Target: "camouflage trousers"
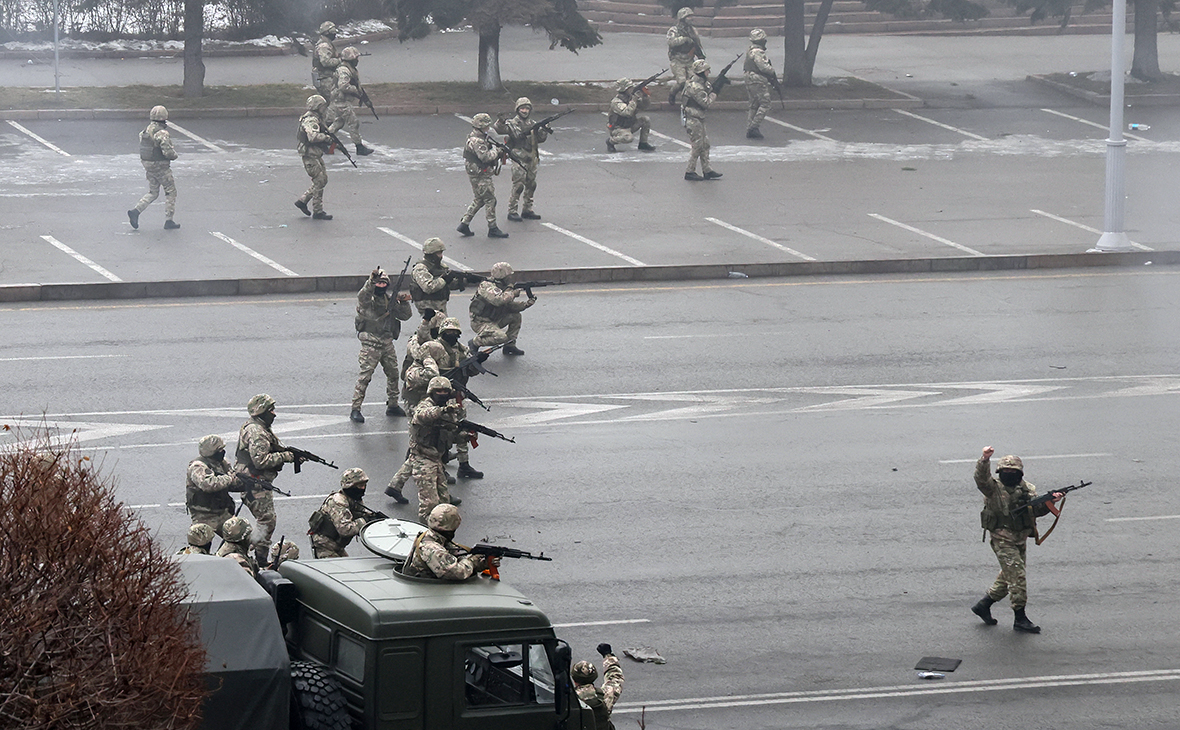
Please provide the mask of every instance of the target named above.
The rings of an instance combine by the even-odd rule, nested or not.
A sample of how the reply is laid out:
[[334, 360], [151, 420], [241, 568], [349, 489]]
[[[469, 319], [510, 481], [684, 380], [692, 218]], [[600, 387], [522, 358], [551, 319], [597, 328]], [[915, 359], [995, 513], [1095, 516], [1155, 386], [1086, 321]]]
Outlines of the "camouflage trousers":
[[990, 543], [1000, 565], [1000, 572], [986, 595], [997, 601], [1009, 596], [1012, 609], [1024, 608], [1027, 602], [1026, 551], [1026, 540], [1017, 543], [998, 537], [993, 532]]
[[639, 131], [639, 143], [647, 143], [651, 127], [651, 121], [649, 117], [645, 115], [637, 115], [634, 120], [630, 128], [620, 127], [613, 127], [609, 128], [609, 132], [608, 141], [612, 144], [628, 144], [634, 141], [634, 132]]
[[490, 227], [496, 226], [496, 200], [494, 188], [493, 177], [492, 173], [484, 173], [472, 174], [468, 173], [473, 192], [473, 200], [461, 220], [465, 224], [469, 224], [481, 208], [485, 208], [486, 219]]
[[472, 317], [471, 322], [472, 330], [477, 333], [473, 340], [474, 344], [478, 348], [516, 342], [522, 324], [522, 316], [520, 312], [507, 313], [496, 321]]
[[170, 220], [174, 218], [177, 193], [169, 161], [154, 161], [142, 160], [145, 169], [149, 190], [139, 201], [135, 207], [136, 210], [142, 213], [150, 204], [158, 198], [161, 186], [165, 194], [165, 216]]
[[441, 503], [450, 503], [450, 497], [447, 484], [445, 467], [443, 461], [411, 453], [409, 460], [413, 477], [418, 489], [418, 516], [420, 524], [426, 524], [427, 517], [433, 508]]
[[437, 313], [447, 314], [447, 306], [448, 300], [422, 300], [414, 301], [413, 304], [419, 315], [423, 315], [423, 310], [427, 309], [431, 309]]
[[222, 531], [222, 527], [225, 521], [234, 516], [233, 512], [227, 510], [218, 512], [214, 512], [190, 507], [188, 511], [193, 525], [201, 523], [205, 524], [212, 528], [219, 537], [224, 537]]
[[686, 172], [691, 173], [695, 172], [698, 158], [700, 161], [702, 173], [711, 171], [709, 160], [710, 144], [708, 139], [704, 119], [690, 116], [686, 118], [685, 127], [690, 139], [691, 147], [688, 165]]
[[247, 490], [243, 495], [243, 499], [247, 508], [255, 518], [256, 524], [253, 531], [253, 538], [252, 543], [256, 548], [260, 548], [264, 551], [269, 549], [277, 523], [277, 518], [274, 507], [273, 493], [266, 490]]
[[749, 100], [749, 108], [747, 118], [747, 129], [753, 129], [760, 126], [771, 106], [771, 86], [763, 75], [751, 73], [746, 75], [745, 84]]
[[329, 127], [329, 131], [334, 134], [342, 129], [347, 132], [354, 145], [360, 145], [362, 141], [360, 133], [360, 122], [351, 104], [347, 102], [339, 102], [331, 105], [331, 110], [334, 118]]
[[521, 211], [532, 211], [533, 205], [533, 198], [537, 184], [536, 176], [538, 165], [537, 160], [528, 160], [528, 166], [513, 165], [512, 187], [508, 205], [510, 213], [517, 211], [517, 201], [521, 201]]
[[336, 87], [334, 74], [321, 77], [319, 74], [314, 71], [312, 72], [313, 84], [318, 94], [322, 96], [325, 100], [330, 100], [333, 92]]
[[314, 558], [327, 558], [348, 557], [346, 550], [334, 541], [322, 535], [317, 534], [313, 534], [310, 539]]
[[675, 59], [670, 59], [669, 64], [674, 80], [669, 92], [678, 96], [682, 92], [687, 82], [690, 73], [689, 69], [694, 59], [689, 57], [687, 60]]
[[367, 389], [378, 364], [382, 367], [387, 380], [386, 407], [397, 405], [399, 376], [394, 341], [379, 338], [368, 335], [362, 335], [360, 352], [358, 358], [360, 370], [352, 400], [352, 408], [358, 410], [362, 407]]
[[322, 157], [312, 156], [303, 156], [303, 162], [305, 170], [311, 179], [311, 187], [298, 199], [304, 203], [311, 203], [313, 213], [323, 212], [323, 192], [328, 182], [325, 165]]

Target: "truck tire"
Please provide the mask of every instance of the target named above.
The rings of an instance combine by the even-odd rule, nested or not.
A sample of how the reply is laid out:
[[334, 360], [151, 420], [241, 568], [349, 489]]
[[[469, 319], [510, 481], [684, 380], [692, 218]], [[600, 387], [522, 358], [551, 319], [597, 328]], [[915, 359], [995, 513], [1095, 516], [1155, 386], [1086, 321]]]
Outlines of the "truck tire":
[[295, 660], [290, 662], [292, 683], [290, 726], [293, 730], [350, 730], [350, 721], [345, 700], [338, 682], [326, 669], [312, 662]]

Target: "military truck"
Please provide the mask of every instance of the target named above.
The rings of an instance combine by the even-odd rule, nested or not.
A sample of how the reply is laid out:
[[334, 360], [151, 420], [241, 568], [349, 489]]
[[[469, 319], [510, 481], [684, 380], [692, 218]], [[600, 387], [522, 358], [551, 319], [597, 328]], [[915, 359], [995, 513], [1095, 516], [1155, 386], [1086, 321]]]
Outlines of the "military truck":
[[207, 649], [210, 692], [203, 726], [211, 730], [306, 728], [310, 730], [595, 730], [593, 712], [578, 700], [570, 680], [570, 647], [556, 636], [547, 616], [527, 598], [505, 583], [477, 576], [460, 582], [402, 576], [400, 570], [415, 536], [425, 527], [398, 520], [387, 520], [368, 526], [360, 539], [375, 555], [281, 563], [278, 571], [262, 571], [256, 582], [232, 560], [202, 556], [179, 557]]

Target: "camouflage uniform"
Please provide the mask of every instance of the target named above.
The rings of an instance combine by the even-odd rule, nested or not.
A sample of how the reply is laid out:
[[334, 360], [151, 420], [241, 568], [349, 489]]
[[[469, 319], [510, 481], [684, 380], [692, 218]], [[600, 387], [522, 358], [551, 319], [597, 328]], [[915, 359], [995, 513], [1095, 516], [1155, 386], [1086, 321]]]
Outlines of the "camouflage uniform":
[[[383, 368], [387, 381], [386, 409], [398, 407], [399, 374], [394, 342], [400, 336], [401, 322], [410, 319], [411, 310], [408, 302], [398, 301], [398, 293], [390, 291], [383, 295], [378, 295], [375, 279], [371, 275], [358, 294], [355, 324], [361, 347], [358, 359], [360, 370], [352, 400], [352, 410], [359, 410], [363, 404], [367, 388], [378, 364]], [[387, 290], [390, 282], [384, 271], [379, 278], [384, 279]]]
[[[982, 458], [976, 464], [974, 475], [977, 488], [984, 496], [985, 505], [981, 515], [982, 526], [990, 532], [990, 544], [1000, 564], [1000, 573], [986, 593], [993, 602], [1009, 596], [1013, 610], [1023, 609], [1027, 603], [1026, 560], [1026, 540], [1035, 530], [1035, 518], [1049, 513], [1048, 505], [1039, 505], [1030, 516], [1025, 509], [1014, 517], [1009, 513], [1013, 506], [1036, 497], [1035, 486], [1022, 479], [1015, 487], [1006, 487], [991, 474], [990, 460]], [[1006, 468], [1005, 461], [1015, 457], [1004, 457], [999, 468]]]
[[161, 186], [165, 194], [165, 210], [166, 220], [172, 221], [174, 217], [177, 193], [170, 165], [171, 161], [177, 159], [178, 155], [173, 146], [166, 123], [166, 110], [163, 120], [152, 120], [140, 134], [140, 158], [145, 170], [149, 191], [139, 200], [134, 209], [136, 213], [134, 227], [138, 227], [137, 216], [158, 198]]
[[329, 131], [335, 133], [342, 129], [347, 132], [354, 145], [362, 146], [362, 139], [360, 133], [360, 124], [351, 99], [360, 99], [359, 80], [359, 73], [351, 62], [341, 61], [335, 72], [335, 82], [330, 101], [333, 120], [329, 127]]
[[452, 271], [442, 260], [441, 252], [446, 249], [438, 238], [430, 238], [423, 246], [424, 250], [428, 248], [439, 253], [428, 255], [414, 265], [410, 273], [409, 289], [412, 301], [420, 314], [429, 309], [445, 314], [451, 290], [456, 290], [463, 282], [457, 279], [452, 280]]
[[[445, 362], [448, 356], [443, 343], [434, 340], [430, 340], [415, 349], [415, 358], [413, 363], [405, 369], [405, 377], [402, 394], [406, 409], [411, 415], [426, 396], [429, 383], [432, 379], [441, 375], [439, 361]], [[407, 457], [388, 485], [386, 493], [391, 496], [390, 490], [401, 494], [406, 482], [413, 474], [413, 458], [411, 453], [407, 452]]]
[[485, 216], [490, 229], [498, 229], [496, 217], [496, 201], [493, 178], [500, 170], [500, 151], [487, 141], [488, 129], [475, 128], [469, 135], [463, 150], [465, 166], [473, 192], [473, 200], [461, 220], [462, 226], [467, 226], [481, 208], [485, 208]]
[[234, 515], [235, 503], [229, 491], [241, 491], [231, 466], [224, 458], [216, 459], [215, 455], [225, 449], [224, 441], [218, 436], [206, 436], [199, 441], [200, 458], [189, 462], [186, 475], [186, 507], [193, 524], [202, 523], [212, 528], [217, 535], [222, 535], [222, 524]]
[[472, 329], [477, 333], [472, 342], [476, 348], [505, 344], [515, 345], [522, 323], [521, 313], [536, 303], [536, 298], [529, 298], [522, 301], [516, 301], [523, 294], [522, 290], [513, 288], [503, 280], [491, 280], [481, 282], [470, 302], [469, 311]]
[[682, 8], [677, 14], [677, 23], [666, 32], [669, 64], [674, 78], [674, 83], [671, 89], [669, 101], [683, 90], [690, 75], [690, 66], [695, 58], [704, 58], [699, 35], [689, 20], [694, 14], [690, 8]]
[[281, 542], [277, 542], [272, 545], [268, 553], [268, 557], [267, 568], [272, 569], [279, 557], [281, 551], [283, 563], [290, 560], [299, 560], [300, 556], [300, 551], [297, 545], [288, 539]]
[[318, 93], [326, 99], [330, 99], [335, 86], [335, 73], [341, 62], [338, 52], [333, 43], [337, 33], [336, 25], [326, 21], [320, 27], [320, 33], [312, 57], [313, 83]]
[[[294, 461], [294, 456], [285, 449], [270, 427], [255, 414], [240, 428], [237, 442], [235, 470], [245, 473], [272, 484], [283, 465]], [[259, 531], [254, 542], [256, 549], [264, 554], [269, 547], [277, 522], [272, 491], [247, 486], [243, 496], [243, 501], [254, 517]]]
[[313, 214], [324, 215], [323, 204], [323, 192], [328, 182], [323, 156], [326, 147], [332, 139], [323, 131], [327, 128], [324, 116], [327, 102], [321, 97], [312, 95], [307, 101], [307, 110], [300, 119], [297, 132], [298, 150], [307, 173], [311, 179], [311, 186], [296, 202], [296, 206], [305, 211], [310, 201]]
[[602, 667], [603, 681], [601, 689], [596, 688], [593, 682], [593, 676], [597, 673], [589, 662], [579, 662], [574, 668], [583, 672], [583, 679], [587, 674], [591, 677], [588, 682], [583, 684], [581, 679], [574, 678], [575, 691], [580, 700], [592, 709], [595, 717], [595, 725], [598, 730], [615, 730], [610, 718], [613, 708], [621, 694], [624, 678], [618, 658], [612, 654], [607, 654], [603, 660]]
[[234, 560], [253, 576], [257, 575], [259, 568], [257, 559], [250, 549], [250, 543], [251, 529], [249, 523], [239, 517], [233, 517], [226, 521], [224, 528], [225, 540], [216, 553], [218, 557], [227, 557]]
[[[747, 52], [744, 64], [744, 79], [749, 101], [749, 108], [747, 118], [748, 137], [750, 132], [756, 132], [771, 107], [771, 78], [777, 78], [766, 52], [766, 34], [757, 29], [751, 32], [751, 45]], [[757, 33], [761, 33], [761, 41], [753, 40]]]
[[209, 555], [212, 540], [216, 535], [212, 527], [204, 523], [196, 523], [190, 527], [187, 536], [188, 545], [177, 552], [177, 554], [198, 554]]
[[411, 553], [402, 570], [404, 575], [460, 581], [465, 580], [487, 568], [488, 561], [486, 556], [466, 555], [459, 557], [462, 550], [446, 533], [453, 536], [461, 521], [457, 510], [451, 505], [439, 505], [431, 511], [425, 522], [429, 528], [416, 538]]
[[[459, 340], [453, 344], [442, 338], [443, 332], [448, 329], [459, 330], [458, 319], [448, 318], [439, 328], [439, 338], [435, 340], [445, 351], [444, 358], [435, 360], [440, 373], [449, 379], [461, 379], [463, 384], [466, 385], [466, 374], [447, 374], [455, 370], [461, 362], [470, 357], [471, 352], [467, 345]], [[463, 476], [472, 471], [469, 462], [469, 452], [470, 444], [468, 438], [461, 434], [456, 440], [454, 445], [459, 465], [459, 476]], [[467, 420], [468, 414], [460, 396], [456, 398], [458, 403], [457, 420]]]
[[531, 113], [532, 103], [525, 97], [521, 97], [516, 104], [516, 112], [510, 119], [497, 121], [494, 129], [499, 133], [507, 135], [507, 144], [518, 158], [524, 162], [525, 166], [513, 164], [512, 188], [508, 205], [510, 220], [516, 213], [518, 200], [521, 204], [522, 217], [530, 219], [533, 215], [533, 198], [537, 183], [536, 179], [539, 156], [539, 144], [547, 141], [548, 133], [544, 128], [538, 128], [525, 132], [532, 123], [527, 116], [521, 117], [520, 110], [526, 107]]
[[443, 406], [438, 406], [429, 397], [422, 400], [413, 411], [409, 431], [411, 472], [418, 489], [419, 506], [418, 511], [419, 521], [424, 523], [433, 508], [439, 504], [452, 502], [447, 485], [444, 457], [459, 437], [458, 424], [462, 407], [454, 399]]
[[684, 90], [681, 110], [685, 120], [685, 128], [691, 141], [691, 150], [686, 175], [694, 175], [699, 158], [703, 174], [712, 172], [709, 161], [710, 144], [707, 135], [704, 116], [706, 110], [716, 98], [716, 94], [711, 92], [711, 86], [704, 74], [693, 73], [689, 79]]
[[647, 145], [651, 127], [650, 117], [637, 113], [650, 107], [650, 96], [646, 89], [635, 93], [628, 93], [628, 89], [633, 85], [630, 79], [623, 78], [616, 82], [617, 93], [610, 103], [608, 118], [608, 149], [614, 152], [613, 145], [628, 144], [634, 140], [634, 132], [639, 131], [639, 144]]
[[336, 491], [327, 497], [317, 512], [322, 514], [319, 527], [312, 530], [311, 539], [314, 558], [348, 557], [346, 547], [360, 532], [366, 523], [365, 519], [353, 515], [364, 513], [363, 503], [346, 495], [341, 491]]

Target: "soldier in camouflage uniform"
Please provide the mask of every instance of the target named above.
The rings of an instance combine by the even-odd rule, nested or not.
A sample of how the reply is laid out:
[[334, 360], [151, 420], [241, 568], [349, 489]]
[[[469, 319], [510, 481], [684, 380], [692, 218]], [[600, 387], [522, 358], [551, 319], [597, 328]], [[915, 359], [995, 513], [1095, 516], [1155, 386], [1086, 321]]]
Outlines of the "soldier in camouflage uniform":
[[134, 229], [138, 229], [140, 215], [159, 195], [160, 187], [164, 188], [166, 220], [163, 227], [168, 230], [177, 229], [181, 226], [173, 220], [177, 193], [170, 165], [171, 161], [177, 159], [178, 155], [173, 146], [167, 126], [168, 112], [164, 106], [157, 105], [151, 109], [149, 115], [150, 123], [140, 134], [140, 158], [145, 169], [149, 190], [140, 200], [134, 208], [127, 211], [130, 224]]
[[[267, 394], [258, 394], [248, 401], [247, 408], [250, 419], [240, 428], [237, 442], [235, 470], [272, 484], [278, 473], [286, 463], [294, 463], [297, 459], [291, 452], [286, 450], [270, 428], [275, 420], [275, 400]], [[254, 516], [258, 529], [255, 545], [257, 561], [264, 563], [277, 522], [272, 491], [247, 486], [242, 500]]]
[[[437, 361], [438, 369], [449, 379], [461, 379], [460, 383], [465, 385], [468, 373], [457, 372], [458, 365], [471, 356], [471, 350], [461, 341], [462, 331], [459, 321], [455, 318], [447, 318], [440, 324], [438, 342], [442, 345], [446, 353], [443, 361]], [[469, 479], [482, 479], [484, 474], [470, 466], [469, 460], [469, 440], [461, 433], [455, 444], [458, 462], [457, 477]], [[467, 412], [460, 396], [458, 399], [460, 407], [458, 415], [459, 420], [467, 420]]]
[[341, 477], [341, 489], [329, 495], [309, 520], [313, 557], [318, 558], [348, 557], [346, 547], [368, 522], [373, 519], [371, 511], [362, 504], [369, 478], [361, 468], [349, 468]]
[[219, 435], [207, 435], [198, 441], [200, 458], [189, 462], [186, 474], [186, 508], [194, 524], [205, 523], [218, 535], [222, 535], [222, 526], [235, 512], [235, 503], [229, 492], [243, 492], [245, 488], [226, 459], [225, 441]]
[[[710, 67], [708, 63], [699, 59], [692, 64], [690, 77], [685, 87], [682, 102], [682, 114], [691, 144], [691, 150], [685, 180], [696, 181], [720, 178], [722, 174], [712, 170], [709, 161], [710, 146], [705, 125], [705, 112], [718, 96], [713, 92], [707, 77]], [[703, 177], [695, 172], [699, 158]]]
[[329, 100], [335, 87], [336, 71], [341, 62], [340, 55], [333, 44], [338, 32], [337, 26], [330, 21], [324, 21], [319, 28], [319, 36], [312, 55], [313, 84], [319, 95]]
[[298, 150], [307, 173], [311, 179], [311, 187], [293, 204], [301, 211], [317, 220], [331, 220], [332, 216], [323, 211], [323, 193], [328, 181], [323, 156], [325, 149], [333, 139], [326, 133], [328, 126], [325, 120], [325, 115], [328, 105], [324, 97], [319, 95], [313, 95], [307, 98], [306, 111], [300, 118], [297, 132]]
[[[1001, 459], [994, 478], [991, 473], [990, 458], [995, 452], [991, 446], [985, 448], [975, 467], [974, 475], [976, 486], [984, 496], [984, 508], [981, 513], [982, 528], [990, 532], [990, 542], [1000, 564], [1000, 572], [984, 597], [970, 609], [990, 626], [998, 622], [991, 616], [990, 607], [1008, 595], [1015, 615], [1014, 630], [1030, 633], [1040, 633], [1040, 627], [1033, 624], [1024, 613], [1027, 600], [1026, 565], [1026, 539], [1036, 531], [1035, 518], [1049, 513], [1048, 503], [1018, 511], [1013, 516], [1012, 509], [1036, 496], [1035, 486], [1023, 480], [1023, 465], [1018, 457], [1010, 455]], [[1061, 496], [1054, 493], [1053, 502]]]
[[440, 376], [432, 379], [427, 390], [427, 397], [414, 409], [411, 417], [409, 433], [412, 476], [418, 488], [418, 520], [424, 523], [433, 508], [439, 504], [459, 504], [461, 500], [451, 497], [448, 490], [444, 460], [450, 448], [460, 437], [458, 424], [461, 419], [462, 406], [457, 402], [449, 380]]
[[373, 150], [364, 145], [360, 133], [360, 124], [351, 99], [361, 99], [361, 89], [358, 68], [360, 52], [354, 47], [349, 46], [340, 52], [340, 62], [336, 70], [335, 84], [330, 98], [332, 114], [334, 118], [328, 130], [334, 134], [342, 129], [348, 133], [358, 155], [363, 156], [372, 154]]
[[571, 668], [570, 676], [574, 683], [576, 695], [592, 710], [595, 718], [595, 725], [598, 730], [614, 730], [615, 727], [610, 719], [613, 708], [621, 694], [624, 678], [618, 658], [614, 655], [610, 644], [600, 643], [597, 649], [603, 657], [603, 683], [601, 689], [595, 687], [594, 683], [598, 673], [592, 662], [580, 661]]
[[[415, 349], [415, 360], [405, 369], [402, 395], [408, 411], [411, 415], [426, 396], [429, 383], [441, 374], [439, 363], [445, 363], [449, 357], [445, 348], [440, 341], [430, 340]], [[404, 484], [412, 476], [413, 460], [408, 450], [406, 458], [385, 490], [385, 494], [393, 499], [399, 504], [407, 504], [408, 500], [403, 495]], [[447, 474], [447, 483], [452, 485], [451, 477]]]
[[257, 576], [259, 564], [254, 553], [250, 550], [252, 529], [249, 523], [242, 518], [235, 516], [226, 521], [223, 529], [224, 535], [224, 542], [215, 554], [219, 557], [227, 557], [234, 560], [253, 576]]
[[690, 67], [695, 59], [704, 59], [705, 55], [702, 49], [699, 35], [689, 19], [695, 15], [690, 7], [683, 7], [676, 13], [677, 23], [666, 32], [669, 63], [674, 79], [669, 96], [669, 104], [675, 104], [677, 94], [683, 90], [690, 75]]
[[432, 237], [424, 242], [422, 249], [424, 255], [423, 260], [416, 263], [411, 270], [409, 288], [411, 298], [420, 314], [429, 309], [445, 314], [451, 291], [461, 289], [465, 284], [466, 280], [462, 272], [453, 272], [443, 261], [443, 253], [445, 246], [440, 238]]
[[[410, 555], [402, 569], [403, 574], [418, 577], [431, 577], [445, 580], [462, 581], [487, 569], [489, 564], [489, 557], [481, 555], [462, 555], [463, 549], [452, 541], [461, 522], [458, 510], [453, 504], [439, 504], [432, 509], [425, 521], [428, 528], [417, 537]], [[491, 556], [491, 564], [498, 565], [499, 559]]]
[[179, 550], [176, 554], [196, 554], [209, 555], [211, 550], [211, 545], [212, 541], [216, 535], [212, 527], [204, 523], [195, 523], [189, 529], [187, 535], [187, 546]]
[[274, 543], [269, 550], [267, 566], [268, 569], [275, 569], [276, 563], [280, 561], [280, 552], [281, 554], [281, 562], [285, 562], [291, 560], [299, 560], [300, 556], [300, 551], [297, 545], [289, 540], [285, 539], [280, 542]]
[[473, 191], [473, 199], [456, 230], [464, 236], [474, 235], [469, 226], [475, 215], [482, 208], [486, 208], [485, 213], [489, 228], [488, 238], [505, 238], [509, 236], [498, 228], [496, 217], [496, 202], [493, 179], [500, 171], [502, 159], [500, 150], [489, 143], [492, 121], [491, 116], [483, 112], [475, 115], [472, 121], [473, 130], [469, 135], [463, 150], [465, 166]]
[[606, 144], [608, 152], [615, 153], [619, 144], [628, 144], [634, 140], [634, 132], [639, 131], [638, 149], [642, 151], [655, 151], [655, 147], [648, 142], [651, 126], [650, 117], [637, 113], [650, 107], [650, 93], [646, 88], [638, 91], [634, 90], [635, 83], [629, 78], [621, 78], [616, 83], [616, 94], [610, 103], [608, 118], [608, 138]]
[[355, 324], [361, 347], [358, 359], [360, 371], [353, 395], [350, 419], [358, 423], [365, 423], [361, 410], [367, 389], [378, 364], [382, 366], [387, 382], [386, 416], [405, 416], [406, 412], [398, 405], [399, 376], [394, 341], [400, 336], [401, 322], [411, 318], [410, 295], [389, 291], [391, 282], [387, 273], [379, 268], [373, 270], [358, 294]]
[[[543, 127], [529, 129], [531, 125], [529, 119], [533, 106], [531, 101], [526, 97], [521, 97], [516, 102], [515, 114], [509, 119], [496, 121], [495, 132], [507, 135], [506, 143], [518, 158], [527, 164], [523, 166], [513, 163], [512, 187], [509, 202], [507, 220], [519, 222], [523, 219], [538, 220], [542, 217], [533, 211], [533, 198], [537, 183], [536, 179], [539, 157], [539, 144], [547, 140], [549, 130]], [[517, 213], [517, 202], [521, 202], [521, 213]]]
[[777, 77], [766, 53], [767, 35], [762, 29], [754, 29], [749, 33], [750, 45], [744, 63], [744, 78], [750, 106], [748, 112], [746, 138], [763, 139], [759, 128], [771, 105], [771, 90], [772, 78], [777, 84]]
[[536, 299], [532, 297], [517, 301], [525, 292], [511, 286], [510, 280], [515, 272], [507, 262], [499, 262], [491, 267], [489, 280], [480, 283], [470, 302], [469, 311], [472, 327], [476, 334], [471, 343], [471, 349], [504, 344], [503, 354], [519, 356], [525, 354], [516, 344], [522, 321], [521, 312], [536, 304]]

